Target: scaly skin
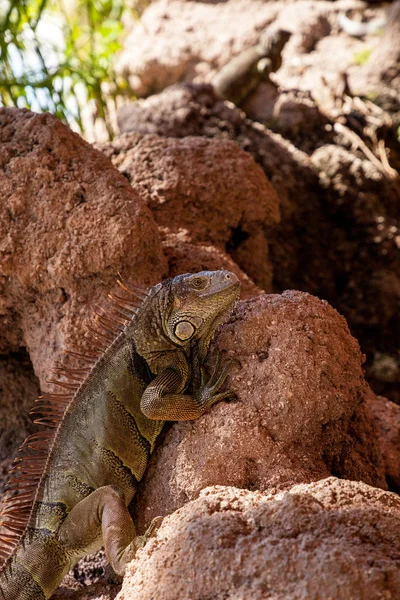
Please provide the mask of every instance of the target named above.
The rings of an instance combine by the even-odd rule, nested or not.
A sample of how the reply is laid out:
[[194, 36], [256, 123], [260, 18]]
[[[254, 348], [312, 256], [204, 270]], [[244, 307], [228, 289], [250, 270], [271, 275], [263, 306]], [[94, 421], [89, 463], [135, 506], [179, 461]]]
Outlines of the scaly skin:
[[213, 373], [207, 382], [202, 367], [210, 341], [216, 329], [232, 308], [238, 296], [240, 285], [235, 275], [226, 270], [178, 276], [153, 287], [135, 316], [97, 362], [72, 398], [55, 435], [27, 525], [19, 542], [0, 570], [0, 600], [41, 600], [49, 598], [66, 574], [80, 558], [104, 545], [109, 561], [116, 574], [123, 574], [127, 563], [152, 532], [154, 525], [140, 538], [136, 536], [134, 526], [127, 508], [143, 475], [156, 440], [166, 420], [187, 420], [199, 418], [213, 403], [230, 396], [230, 392], [219, 392], [227, 376], [226, 368], [221, 369], [218, 360]]

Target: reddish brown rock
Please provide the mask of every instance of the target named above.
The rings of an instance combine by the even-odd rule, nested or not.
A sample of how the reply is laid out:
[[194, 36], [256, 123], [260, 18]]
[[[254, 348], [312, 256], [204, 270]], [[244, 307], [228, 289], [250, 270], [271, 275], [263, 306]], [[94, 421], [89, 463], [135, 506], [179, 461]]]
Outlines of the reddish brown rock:
[[272, 271], [268, 257], [268, 228], [272, 228], [279, 220], [279, 201], [275, 191], [260, 168], [249, 154], [240, 149], [236, 143], [220, 139], [210, 140], [198, 137], [188, 137], [183, 139], [165, 138], [153, 135], [143, 136], [127, 134], [102, 147], [118, 168], [147, 202], [158, 224], [172, 232], [186, 230], [193, 242], [214, 245], [220, 250], [229, 252], [237, 264], [252, 278], [257, 277], [257, 281], [266, 291], [271, 289]]
[[315, 483], [294, 486], [289, 492], [265, 494], [223, 487], [208, 488], [195, 500], [165, 519], [155, 540], [150, 540], [129, 567], [118, 600], [139, 600], [189, 598], [193, 600], [235, 598], [289, 600], [343, 600], [397, 598], [400, 584], [400, 500], [396, 495], [369, 487], [363, 483], [339, 480], [332, 477]]
[[237, 396], [236, 400], [219, 403], [197, 422], [175, 424], [168, 432], [162, 445], [153, 457], [137, 502], [138, 521], [141, 529], [156, 515], [170, 513], [196, 497], [204, 487], [211, 485], [229, 485], [242, 488], [263, 490], [275, 486], [285, 488], [296, 482], [308, 482], [334, 474], [385, 488], [386, 484], [373, 421], [367, 409], [365, 400], [369, 392], [364, 380], [361, 367], [361, 356], [357, 342], [349, 333], [345, 320], [325, 302], [304, 293], [291, 291], [280, 295], [264, 295], [240, 304], [229, 322], [223, 328], [216, 342], [226, 358], [234, 357], [238, 363], [233, 370], [231, 385]]
[[376, 421], [378, 434], [378, 440], [380, 445], [383, 458], [387, 482], [390, 489], [400, 494], [400, 406], [383, 397], [371, 394], [369, 403], [370, 409]]
[[82, 343], [83, 332], [82, 323], [94, 301], [101, 299], [104, 290], [110, 290], [115, 273], [120, 270], [134, 281], [153, 282], [162, 279], [166, 267], [155, 223], [148, 209], [123, 176], [119, 174], [108, 159], [89, 145], [50, 114], [38, 114], [16, 109], [0, 109], [0, 187], [2, 200], [0, 210], [0, 282], [2, 331], [0, 341], [2, 351], [27, 346], [35, 371], [42, 383], [50, 371], [55, 358], [64, 346], [72, 341]]

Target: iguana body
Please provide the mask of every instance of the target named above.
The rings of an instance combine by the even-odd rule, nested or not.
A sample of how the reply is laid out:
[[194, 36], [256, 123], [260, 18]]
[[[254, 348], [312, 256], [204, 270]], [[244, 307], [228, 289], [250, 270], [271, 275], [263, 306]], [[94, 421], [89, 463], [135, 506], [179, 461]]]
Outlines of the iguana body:
[[277, 71], [282, 66], [282, 50], [290, 37], [290, 33], [280, 29], [272, 32], [269, 32], [261, 38], [258, 44], [246, 49], [231, 59], [214, 77], [211, 82], [216, 93], [220, 97], [231, 101], [239, 106], [257, 87], [261, 81], [268, 81], [270, 74]]
[[[2, 515], [3, 535], [0, 552], [6, 560], [0, 570], [0, 600], [41, 600], [49, 598], [65, 575], [79, 558], [103, 546], [115, 573], [123, 574], [125, 566], [142, 540], [135, 538], [135, 529], [127, 508], [133, 497], [165, 420], [185, 420], [197, 418], [216, 401], [228, 397], [229, 392], [218, 392], [226, 377], [226, 370], [217, 367], [206, 384], [202, 367], [211, 337], [232, 308], [239, 291], [239, 283], [235, 275], [224, 270], [179, 276], [150, 288], [138, 310], [113, 341], [103, 332], [105, 348], [100, 357], [86, 369], [69, 370], [70, 382], [59, 383], [68, 389], [68, 394], [53, 395], [47, 409], [42, 399], [36, 411], [44, 415], [40, 421], [55, 425], [53, 432], [33, 435], [24, 443], [25, 458], [16, 466], [12, 486], [14, 496], [6, 500]], [[112, 319], [117, 319], [115, 311], [111, 318], [100, 317], [107, 331]], [[126, 300], [119, 299], [120, 315], [127, 310]]]

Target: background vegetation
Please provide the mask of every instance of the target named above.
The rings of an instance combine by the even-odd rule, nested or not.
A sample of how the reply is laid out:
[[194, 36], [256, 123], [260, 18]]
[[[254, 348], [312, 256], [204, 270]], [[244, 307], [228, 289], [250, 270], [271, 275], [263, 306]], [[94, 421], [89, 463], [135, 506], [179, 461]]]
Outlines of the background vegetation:
[[[60, 2], [53, 0], [0, 0], [0, 105], [27, 108], [37, 111], [49, 111], [83, 133], [87, 126], [87, 119], [102, 120], [110, 138], [113, 132], [109, 117], [110, 102], [115, 102], [116, 95], [122, 93], [125, 82], [117, 80], [113, 71], [112, 59], [120, 47], [123, 30], [121, 19], [126, 7], [125, 0], [64, 0]], [[82, 118], [85, 107], [88, 114], [87, 118]]]

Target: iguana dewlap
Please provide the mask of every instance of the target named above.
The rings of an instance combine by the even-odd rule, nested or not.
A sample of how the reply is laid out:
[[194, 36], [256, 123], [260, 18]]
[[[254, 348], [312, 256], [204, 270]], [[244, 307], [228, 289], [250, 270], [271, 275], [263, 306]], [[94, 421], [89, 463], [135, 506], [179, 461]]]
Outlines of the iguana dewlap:
[[64, 379], [57, 384], [63, 388], [63, 393], [47, 395], [39, 400], [34, 412], [42, 416], [36, 420], [48, 426], [46, 431], [34, 434], [25, 441], [10, 480], [10, 487], [0, 519], [0, 556], [5, 562], [0, 568], [0, 600], [40, 600], [49, 598], [65, 575], [80, 558], [104, 545], [107, 556], [116, 573], [123, 574], [125, 566], [144, 539], [136, 537], [135, 528], [127, 508], [133, 497], [165, 420], [188, 420], [198, 418], [214, 403], [231, 395], [229, 391], [219, 392], [227, 376], [227, 370], [216, 364], [212, 375], [207, 381], [202, 367], [210, 341], [216, 329], [226, 318], [239, 294], [240, 285], [234, 273], [222, 270], [181, 275], [146, 290], [135, 291], [135, 303], [139, 295], [141, 304], [136, 309], [132, 299], [117, 297], [117, 306], [109, 313], [100, 314], [97, 319], [102, 328], [97, 334], [99, 355], [81, 356], [86, 365], [81, 369], [59, 370]]

